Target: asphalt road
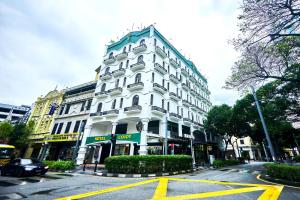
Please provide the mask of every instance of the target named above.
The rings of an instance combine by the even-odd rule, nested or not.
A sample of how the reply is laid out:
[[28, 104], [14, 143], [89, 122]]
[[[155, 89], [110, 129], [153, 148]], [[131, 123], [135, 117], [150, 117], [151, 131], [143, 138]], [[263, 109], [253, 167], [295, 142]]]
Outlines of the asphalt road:
[[102, 177], [90, 175], [78, 174], [68, 175], [70, 174], [49, 173], [45, 176], [26, 177], [20, 178], [5, 176], [0, 177], [0, 199], [19, 199], [23, 198], [32, 199], [69, 199], [97, 199], [136, 199], [163, 199], [168, 196], [168, 199], [198, 199], [202, 198], [209, 199], [233, 199], [237, 200], [262, 199], [275, 199], [296, 200], [300, 199], [300, 189], [291, 188], [279, 186], [273, 186], [256, 179], [257, 174], [259, 174], [261, 169], [262, 163], [253, 163], [217, 170], [209, 169], [189, 174], [165, 177], [161, 178], [122, 178]]

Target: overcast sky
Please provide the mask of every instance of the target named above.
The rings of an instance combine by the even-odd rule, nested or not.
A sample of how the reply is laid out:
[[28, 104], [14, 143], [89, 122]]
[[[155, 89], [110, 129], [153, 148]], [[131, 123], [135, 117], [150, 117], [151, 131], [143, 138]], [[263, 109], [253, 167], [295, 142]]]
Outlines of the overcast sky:
[[230, 69], [238, 55], [227, 41], [238, 34], [237, 17], [239, 12], [237, 0], [192, 0], [178, 1], [148, 0], [144, 1], [140, 0], [78, 1], [70, 0], [58, 1], [34, 1], [0, 0], [0, 102], [19, 105], [24, 104], [31, 105], [38, 96], [44, 95], [57, 86], [61, 89], [93, 80], [95, 76], [95, 70], [102, 62], [106, 44], [111, 40], [116, 40], [126, 34], [130, 30], [137, 30], [141, 27], [145, 27], [153, 24], [181, 53], [194, 62], [200, 71], [208, 80], [208, 85], [211, 92], [211, 100], [214, 105], [225, 103], [232, 105], [238, 97], [238, 92], [222, 89], [224, 82], [230, 73]]

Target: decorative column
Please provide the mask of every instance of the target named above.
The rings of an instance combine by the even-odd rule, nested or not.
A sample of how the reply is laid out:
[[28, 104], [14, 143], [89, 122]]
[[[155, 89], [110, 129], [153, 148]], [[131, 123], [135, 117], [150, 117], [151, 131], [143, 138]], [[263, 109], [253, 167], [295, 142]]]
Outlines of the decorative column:
[[194, 137], [193, 133], [195, 129], [194, 128], [192, 124], [191, 126], [191, 130], [190, 128], [191, 134], [191, 138], [190, 142], [191, 148], [191, 154], [193, 162], [193, 167], [195, 167], [195, 163], [196, 165], [195, 160], [195, 156], [193, 144]]
[[115, 134], [116, 130], [116, 127], [118, 123], [114, 121], [113, 123], [112, 121], [112, 126], [111, 135], [113, 139], [114, 137], [114, 140], [111, 140], [111, 145], [110, 156], [113, 156], [115, 151], [116, 141], [116, 134], [115, 136], [116, 132]]
[[141, 121], [143, 124], [143, 128], [141, 132], [140, 146], [139, 155], [147, 155], [147, 139], [148, 125], [149, 119], [142, 119]]
[[87, 146], [86, 143], [85, 145], [87, 137], [90, 135], [92, 127], [91, 125], [87, 125], [85, 128], [82, 138], [80, 147], [78, 153], [76, 160], [76, 164], [80, 165], [84, 163], [83, 162], [85, 158]]

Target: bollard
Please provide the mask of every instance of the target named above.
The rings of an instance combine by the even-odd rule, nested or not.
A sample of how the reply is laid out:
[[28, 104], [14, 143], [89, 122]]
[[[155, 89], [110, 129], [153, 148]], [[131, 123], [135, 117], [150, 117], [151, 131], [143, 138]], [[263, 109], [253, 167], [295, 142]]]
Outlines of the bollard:
[[85, 158], [83, 165], [84, 163], [83, 167], [83, 171], [85, 171], [86, 166], [87, 162], [87, 160]]
[[95, 161], [95, 165], [94, 172], [96, 172], [97, 168], [98, 161]]

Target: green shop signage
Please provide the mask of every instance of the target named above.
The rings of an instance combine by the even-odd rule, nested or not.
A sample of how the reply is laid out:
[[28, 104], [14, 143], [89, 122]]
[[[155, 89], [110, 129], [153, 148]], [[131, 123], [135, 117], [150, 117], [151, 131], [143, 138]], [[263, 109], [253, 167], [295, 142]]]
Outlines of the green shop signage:
[[[134, 142], [139, 144], [140, 142], [140, 133], [133, 133], [131, 134], [116, 134], [116, 140], [119, 141], [123, 141]], [[106, 135], [102, 136], [99, 136], [87, 137], [86, 144], [90, 144], [97, 143], [106, 142], [110, 140], [111, 139], [111, 135]]]

